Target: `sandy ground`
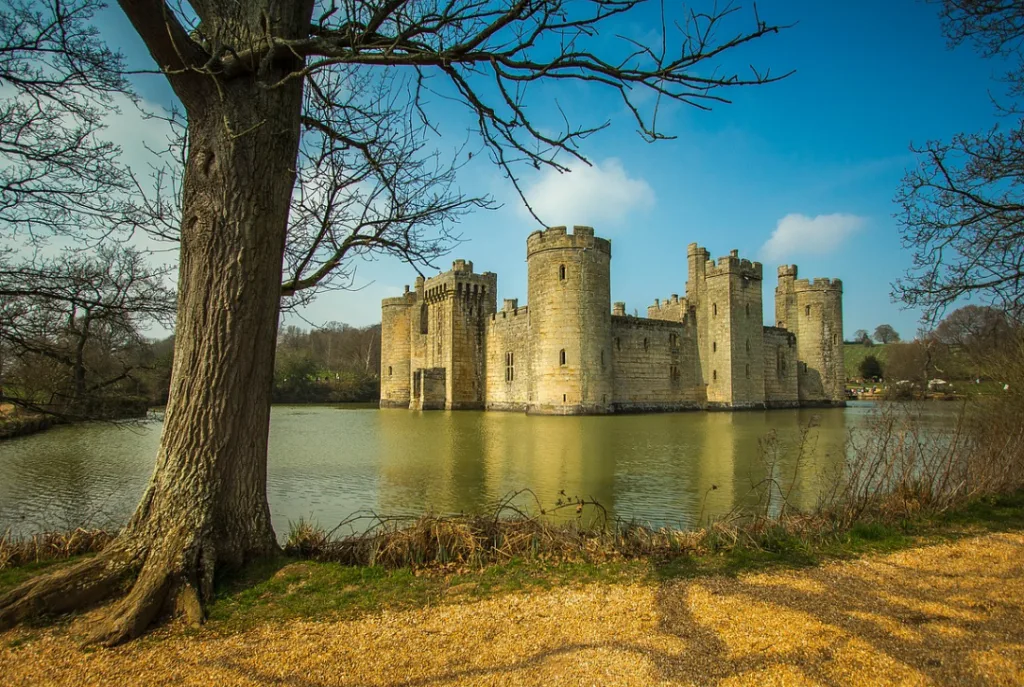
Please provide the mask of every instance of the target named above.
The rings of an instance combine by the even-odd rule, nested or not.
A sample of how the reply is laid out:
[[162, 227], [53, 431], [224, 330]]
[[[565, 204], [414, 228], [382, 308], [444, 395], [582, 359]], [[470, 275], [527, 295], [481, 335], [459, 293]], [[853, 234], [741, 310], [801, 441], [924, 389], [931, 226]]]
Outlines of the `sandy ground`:
[[393, 613], [342, 622], [290, 622], [222, 637], [206, 630], [190, 637], [176, 632], [112, 650], [81, 651], [62, 632], [53, 631], [19, 643], [19, 630], [0, 636], [0, 685], [282, 685], [294, 687], [345, 686], [523, 685], [1024, 685], [1024, 534], [997, 534], [895, 554], [801, 570], [634, 585], [602, 584]]

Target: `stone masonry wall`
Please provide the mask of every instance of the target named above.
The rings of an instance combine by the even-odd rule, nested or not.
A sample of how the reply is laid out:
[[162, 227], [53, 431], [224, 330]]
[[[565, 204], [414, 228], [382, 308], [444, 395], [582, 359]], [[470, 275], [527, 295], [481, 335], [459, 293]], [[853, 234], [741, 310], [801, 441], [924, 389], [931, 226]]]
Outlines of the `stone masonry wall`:
[[416, 306], [416, 293], [410, 293], [407, 286], [405, 296], [383, 300], [382, 308], [381, 343], [381, 392], [380, 403], [381, 407], [407, 407], [410, 401], [411, 365], [411, 309]]
[[700, 408], [703, 402], [703, 389], [698, 383], [696, 328], [688, 323], [630, 317], [612, 316], [613, 403], [615, 412], [668, 411]]
[[771, 408], [799, 406], [797, 370], [796, 337], [791, 332], [775, 327], [763, 327], [763, 338], [765, 397], [766, 405]]
[[529, 383], [529, 412], [557, 414], [600, 413], [609, 411], [612, 396], [610, 343], [611, 337], [610, 266], [611, 246], [609, 241], [595, 237], [592, 228], [577, 226], [571, 236], [563, 226], [535, 232], [527, 238], [527, 250], [531, 352], [532, 362]]
[[526, 411], [528, 403], [528, 383], [530, 371], [530, 356], [529, 313], [526, 307], [519, 308], [517, 301], [507, 302], [503, 310], [491, 315], [486, 330], [486, 380], [485, 407], [490, 410]]

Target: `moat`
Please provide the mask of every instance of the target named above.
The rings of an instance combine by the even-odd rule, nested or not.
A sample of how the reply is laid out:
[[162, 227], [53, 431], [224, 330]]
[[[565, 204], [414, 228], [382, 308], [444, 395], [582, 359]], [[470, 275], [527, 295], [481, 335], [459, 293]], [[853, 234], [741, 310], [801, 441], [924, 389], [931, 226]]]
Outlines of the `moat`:
[[[530, 486], [546, 506], [552, 506], [562, 489], [570, 496], [595, 498], [614, 515], [657, 524], [694, 525], [701, 516], [719, 516], [754, 499], [750, 487], [768, 475], [759, 440], [775, 429], [779, 447], [774, 476], [786, 485], [793, 484], [792, 499], [800, 506], [812, 506], [824, 481], [846, 461], [846, 439], [868, 428], [875, 407], [864, 402], [847, 408], [609, 416], [545, 417], [469, 411], [417, 413], [404, 410], [348, 409], [318, 406], [275, 406], [272, 415], [269, 464], [269, 499], [278, 536], [286, 535], [289, 521], [311, 517], [329, 529], [354, 512], [366, 509], [382, 514], [487, 511], [508, 492]], [[16, 535], [83, 524], [113, 526], [128, 518], [150, 476], [162, 425], [158, 419], [130, 428], [101, 424], [59, 427], [37, 435], [0, 442], [0, 529]], [[918, 408], [925, 421], [940, 432], [955, 411], [951, 404], [932, 404]], [[809, 423], [802, 459], [796, 449]]]

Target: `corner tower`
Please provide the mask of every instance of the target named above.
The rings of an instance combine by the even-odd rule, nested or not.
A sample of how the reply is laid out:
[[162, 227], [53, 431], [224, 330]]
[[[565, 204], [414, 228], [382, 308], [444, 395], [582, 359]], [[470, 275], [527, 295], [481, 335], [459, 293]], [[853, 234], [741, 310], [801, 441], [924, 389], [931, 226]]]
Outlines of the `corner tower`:
[[410, 400], [411, 370], [411, 330], [413, 309], [417, 302], [417, 292], [410, 292], [408, 284], [402, 296], [382, 300], [380, 395], [380, 408], [408, 408]]
[[796, 334], [799, 399], [801, 403], [845, 405], [845, 370], [843, 348], [842, 283], [839, 279], [817, 278], [810, 280], [798, 278], [797, 265], [785, 265], [778, 268], [779, 282], [776, 291], [776, 325]]
[[575, 226], [572, 234], [568, 234], [565, 227], [554, 227], [531, 234], [527, 240], [529, 327], [532, 349], [531, 372], [528, 391], [528, 412], [544, 414], [610, 413], [612, 393], [610, 271], [611, 241], [595, 237], [593, 227]]

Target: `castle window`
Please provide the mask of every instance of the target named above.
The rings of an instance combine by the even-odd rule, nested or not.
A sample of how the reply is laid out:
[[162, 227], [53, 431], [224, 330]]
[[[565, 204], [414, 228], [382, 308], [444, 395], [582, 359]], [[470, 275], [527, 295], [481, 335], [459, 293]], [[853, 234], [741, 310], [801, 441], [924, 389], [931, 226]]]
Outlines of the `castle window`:
[[514, 354], [511, 352], [507, 352], [505, 357], [506, 369], [506, 382], [510, 382], [514, 381]]
[[745, 374], [748, 379], [750, 376], [750, 365], [748, 364], [746, 364], [745, 369]]
[[749, 319], [750, 315], [750, 308], [748, 303], [745, 307], [746, 315]]
[[559, 266], [559, 280], [565, 280], [566, 276], [566, 268], [564, 264]]
[[560, 352], [559, 357], [559, 362], [562, 366], [566, 365], [566, 353], [564, 349], [563, 348]]
[[567, 395], [565, 394], [563, 394], [563, 403], [566, 403], [567, 401]]
[[680, 378], [680, 374], [678, 366], [672, 364], [669, 369], [670, 375], [670, 380], [673, 385], [678, 385]]
[[717, 316], [717, 305], [718, 304], [714, 303], [712, 305], [712, 314], [713, 316]]
[[674, 333], [671, 333], [669, 339], [670, 346], [674, 348], [678, 346], [678, 335]]
[[619, 337], [615, 337], [616, 350], [621, 350], [621, 341]]
[[392, 376], [392, 368], [390, 365], [388, 368], [388, 375], [391, 376]]
[[717, 370], [713, 370], [713, 381], [716, 381], [717, 379]]
[[643, 343], [644, 350], [647, 351], [649, 350], [649, 338], [645, 337]]
[[428, 334], [428, 311], [427, 306], [425, 303], [421, 305], [420, 316], [420, 334]]
[[806, 306], [805, 307], [805, 316], [810, 316], [811, 312], [811, 307], [812, 306], [808, 305]]
[[600, 361], [601, 369], [605, 369], [605, 354], [603, 350], [601, 350], [600, 355]]
[[750, 349], [749, 338], [745, 343], [746, 353], [748, 354], [750, 353]]
[[713, 342], [712, 345], [712, 351], [715, 352], [717, 351], [717, 342]]
[[838, 341], [838, 335], [835, 333], [833, 333], [833, 345], [837, 345]]

